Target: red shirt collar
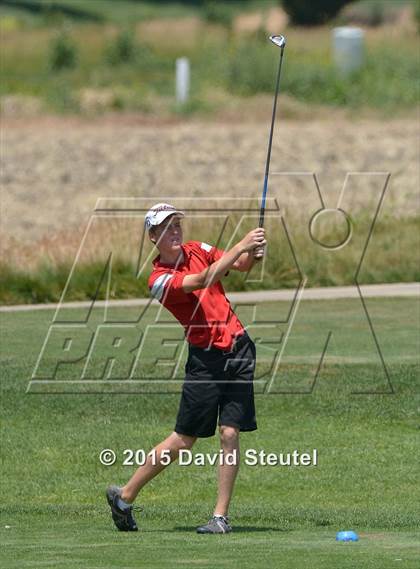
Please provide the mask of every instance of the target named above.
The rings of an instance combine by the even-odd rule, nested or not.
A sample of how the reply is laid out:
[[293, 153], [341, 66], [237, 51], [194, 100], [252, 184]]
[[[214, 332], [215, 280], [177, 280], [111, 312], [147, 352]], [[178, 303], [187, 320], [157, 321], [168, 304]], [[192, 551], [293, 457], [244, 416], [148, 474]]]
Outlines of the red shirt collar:
[[[161, 267], [165, 267], [175, 269], [176, 265], [175, 264], [163, 263], [160, 260], [160, 254], [152, 261], [154, 268]], [[182, 261], [178, 264], [177, 268], [179, 268], [185, 264], [187, 257], [188, 259], [191, 255], [191, 251], [188, 251], [186, 247], [182, 244], [181, 246], [183, 253], [183, 261]]]

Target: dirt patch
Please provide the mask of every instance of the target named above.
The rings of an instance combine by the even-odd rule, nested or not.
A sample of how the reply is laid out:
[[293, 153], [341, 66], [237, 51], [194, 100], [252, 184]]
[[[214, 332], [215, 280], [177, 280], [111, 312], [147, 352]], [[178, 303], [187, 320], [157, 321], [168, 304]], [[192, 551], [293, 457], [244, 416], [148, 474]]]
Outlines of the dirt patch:
[[[3, 212], [2, 233], [27, 242], [72, 226], [84, 227], [99, 197], [151, 197], [151, 202], [175, 196], [253, 196], [261, 190], [267, 146], [268, 126], [267, 116], [256, 122], [249, 123], [189, 122], [169, 121], [164, 124], [132, 115], [95, 119], [44, 117], [27, 120], [3, 119], [1, 162], [2, 206]], [[318, 120], [308, 121], [280, 120], [276, 129], [272, 157], [272, 172], [316, 172], [322, 188], [334, 206], [347, 172], [386, 171], [392, 174], [384, 211], [396, 215], [415, 214], [418, 203], [418, 129], [415, 120], [401, 119], [386, 123], [374, 120], [354, 121], [337, 118], [333, 121]], [[298, 180], [291, 175], [283, 175], [281, 185], [286, 189], [300, 186]], [[359, 203], [363, 207], [363, 194], [369, 199], [372, 181], [367, 180]]]
[[147, 42], [154, 44], [158, 42], [161, 49], [169, 49], [176, 45], [177, 50], [190, 47], [199, 41], [205, 26], [204, 22], [198, 17], [191, 17], [187, 18], [171, 19], [166, 20], [160, 19], [143, 22], [137, 25], [137, 31], [138, 37]]
[[44, 110], [44, 105], [41, 99], [33, 96], [23, 95], [18, 95], [7, 95], [0, 98], [0, 115], [3, 117], [31, 117], [40, 115]]
[[285, 11], [280, 8], [271, 8], [268, 10], [263, 10], [256, 12], [247, 13], [239, 15], [235, 20], [234, 27], [235, 32], [242, 33], [254, 33], [262, 28], [272, 34], [277, 34], [281, 32], [286, 28], [288, 21], [288, 17]]

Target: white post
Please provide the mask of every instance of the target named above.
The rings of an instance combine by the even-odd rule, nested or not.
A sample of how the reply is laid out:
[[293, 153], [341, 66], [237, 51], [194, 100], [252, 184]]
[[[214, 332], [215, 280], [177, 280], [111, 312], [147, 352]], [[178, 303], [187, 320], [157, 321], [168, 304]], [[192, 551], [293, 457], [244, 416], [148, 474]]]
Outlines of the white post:
[[190, 66], [188, 58], [183, 57], [176, 60], [176, 100], [178, 104], [183, 104], [188, 101], [190, 85]]
[[334, 60], [337, 70], [343, 75], [348, 75], [362, 66], [364, 61], [364, 33], [362, 29], [353, 27], [338, 27], [333, 29], [333, 46]]

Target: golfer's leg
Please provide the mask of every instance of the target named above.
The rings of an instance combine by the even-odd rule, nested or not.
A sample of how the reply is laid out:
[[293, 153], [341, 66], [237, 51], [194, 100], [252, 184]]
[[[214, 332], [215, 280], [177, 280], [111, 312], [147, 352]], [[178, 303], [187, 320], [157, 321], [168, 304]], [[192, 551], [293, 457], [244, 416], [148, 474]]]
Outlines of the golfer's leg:
[[121, 497], [124, 501], [129, 503], [133, 502], [143, 486], [152, 479], [168, 465], [161, 464], [160, 459], [162, 451], [169, 450], [171, 462], [178, 459], [180, 449], [190, 449], [196, 440], [196, 437], [178, 434], [174, 431], [171, 435], [154, 448], [154, 457], [148, 455], [145, 464], [139, 467], [125, 486], [122, 486]]
[[231, 465], [223, 464], [219, 464], [218, 475], [218, 496], [214, 514], [217, 514], [227, 516], [230, 502], [237, 473], [239, 469], [239, 429], [229, 426], [225, 426], [221, 425], [219, 430], [220, 430], [221, 447], [223, 450], [224, 454], [231, 453], [236, 450], [236, 464]]

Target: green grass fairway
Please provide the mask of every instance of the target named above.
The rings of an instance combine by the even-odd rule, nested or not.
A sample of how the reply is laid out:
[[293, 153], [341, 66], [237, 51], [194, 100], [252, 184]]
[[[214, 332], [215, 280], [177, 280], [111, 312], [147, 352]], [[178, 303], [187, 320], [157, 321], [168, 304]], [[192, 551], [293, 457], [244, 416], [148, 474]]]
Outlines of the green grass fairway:
[[[216, 488], [215, 466], [171, 466], [144, 489], [137, 501], [145, 510], [136, 514], [141, 530], [136, 534], [120, 534], [113, 526], [103, 494], [108, 483], [124, 483], [136, 467], [122, 465], [124, 449], [149, 449], [172, 431], [178, 404], [182, 367], [177, 381], [168, 382], [165, 394], [147, 394], [148, 386], [155, 385], [153, 373], [161, 376], [169, 368], [174, 345], [161, 345], [157, 333], [146, 345], [131, 393], [129, 380], [118, 380], [118, 394], [108, 389], [124, 366], [107, 369], [106, 346], [99, 346], [90, 370], [91, 384], [65, 382], [76, 377], [72, 366], [61, 366], [55, 384], [36, 383], [28, 390], [29, 381], [54, 313], [48, 311], [1, 314], [2, 443], [1, 530], [4, 568], [118, 569], [139, 567], [165, 569], [182, 568], [299, 569], [307, 565], [316, 569], [418, 569], [420, 562], [420, 515], [418, 497], [418, 470], [420, 386], [419, 343], [419, 299], [367, 299], [366, 303], [392, 384], [392, 393], [372, 343], [365, 317], [358, 300], [302, 301], [270, 394], [261, 394], [275, 350], [271, 342], [287, 329], [284, 323], [290, 307], [287, 303], [263, 304], [255, 312], [249, 307], [237, 308], [257, 344], [259, 387], [256, 399], [258, 430], [241, 436], [242, 453], [251, 448], [268, 452], [318, 451], [318, 466], [250, 466], [242, 463], [230, 514], [235, 532], [225, 536], [198, 536], [193, 530], [212, 513]], [[179, 338], [179, 331], [167, 315], [157, 316], [155, 308], [136, 323], [133, 336], [155, 322], [170, 326], [168, 337]], [[341, 529], [355, 529], [360, 535], [359, 543], [336, 544], [335, 533]], [[310, 375], [316, 370], [319, 353], [330, 330], [332, 335], [321, 371], [314, 386]], [[121, 322], [137, 321], [139, 308], [116, 309], [111, 314]], [[99, 462], [99, 452], [106, 447], [116, 451], [117, 463], [107, 468]], [[193, 452], [217, 452], [217, 437], [198, 441]], [[87, 315], [83, 310], [67, 310], [62, 316], [79, 322]], [[54, 349], [45, 355], [43, 374], [55, 366]], [[100, 311], [92, 312], [91, 329], [100, 321]]]
[[407, 569], [418, 569], [419, 552], [418, 543], [418, 533], [411, 531], [362, 531], [359, 543], [335, 543], [331, 529], [312, 528], [291, 531], [265, 524], [239, 526], [234, 534], [226, 536], [200, 536], [195, 534], [193, 526], [183, 523], [147, 520], [147, 528], [136, 534], [122, 534], [110, 531], [109, 526], [98, 514], [93, 516], [91, 522], [84, 519], [49, 519], [44, 516], [19, 516], [14, 522], [14, 530], [0, 530], [6, 546], [3, 565], [11, 569], [26, 567], [47, 567], [75, 569], [101, 568], [114, 569], [143, 567], [153, 569], [193, 568], [212, 569], [217, 566], [225, 569], [258, 567], [270, 569], [301, 569], [306, 563], [317, 569], [331, 568], [356, 569], [388, 569], [396, 567]]

